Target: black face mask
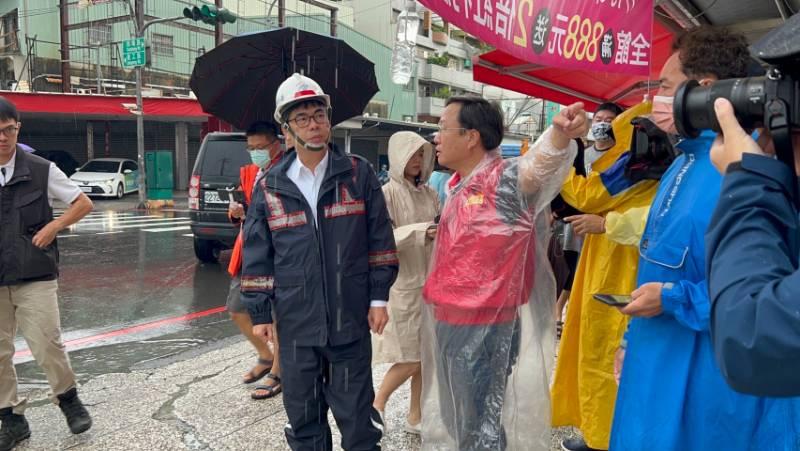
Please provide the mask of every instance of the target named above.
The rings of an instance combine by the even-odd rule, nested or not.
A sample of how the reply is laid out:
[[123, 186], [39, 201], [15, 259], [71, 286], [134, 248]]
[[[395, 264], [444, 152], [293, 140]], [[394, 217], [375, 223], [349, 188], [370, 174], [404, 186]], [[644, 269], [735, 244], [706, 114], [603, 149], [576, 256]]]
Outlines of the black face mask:
[[634, 128], [630, 153], [630, 158], [625, 168], [625, 177], [634, 183], [644, 180], [660, 180], [663, 175], [674, 160], [679, 155], [679, 151], [674, 147], [668, 135], [654, 124], [650, 119], [643, 117], [638, 117], [630, 121]]

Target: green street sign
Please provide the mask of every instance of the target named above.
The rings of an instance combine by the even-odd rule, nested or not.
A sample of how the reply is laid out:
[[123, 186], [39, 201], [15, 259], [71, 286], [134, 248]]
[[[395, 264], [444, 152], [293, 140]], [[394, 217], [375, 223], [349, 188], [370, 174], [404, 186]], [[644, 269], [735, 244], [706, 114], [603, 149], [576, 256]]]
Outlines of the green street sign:
[[145, 65], [146, 59], [145, 38], [134, 38], [122, 42], [123, 52], [123, 68], [131, 68]]

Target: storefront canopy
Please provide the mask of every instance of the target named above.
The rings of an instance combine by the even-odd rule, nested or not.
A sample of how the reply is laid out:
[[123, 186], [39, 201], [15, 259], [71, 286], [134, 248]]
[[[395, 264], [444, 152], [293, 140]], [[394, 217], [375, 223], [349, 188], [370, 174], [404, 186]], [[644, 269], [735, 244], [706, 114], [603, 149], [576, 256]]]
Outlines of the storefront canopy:
[[[104, 119], [131, 120], [135, 119], [136, 101], [135, 97], [52, 93], [26, 93], [6, 91], [0, 91], [0, 95], [13, 102], [21, 114], [47, 115], [52, 114], [67, 114], [86, 119]], [[210, 116], [204, 112], [196, 100], [175, 98], [149, 97], [143, 99], [143, 108], [147, 120], [179, 120], [195, 122], [200, 121], [205, 122]]]

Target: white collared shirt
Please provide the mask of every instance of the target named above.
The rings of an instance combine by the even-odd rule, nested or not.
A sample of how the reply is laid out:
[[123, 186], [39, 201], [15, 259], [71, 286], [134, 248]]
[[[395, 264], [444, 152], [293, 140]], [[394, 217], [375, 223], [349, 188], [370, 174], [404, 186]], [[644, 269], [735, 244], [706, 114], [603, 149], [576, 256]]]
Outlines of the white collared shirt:
[[326, 149], [326, 154], [317, 166], [314, 171], [308, 168], [303, 164], [298, 156], [287, 171], [287, 175], [295, 184], [301, 192], [311, 208], [315, 220], [315, 224], [318, 224], [317, 217], [317, 207], [321, 186], [327, 170], [329, 159], [329, 153]]
[[[48, 200], [52, 208], [52, 199], [57, 199], [68, 205], [75, 201], [81, 193], [79, 187], [66, 176], [55, 164], [51, 162], [49, 167], [48, 184]], [[5, 175], [0, 170], [0, 186], [5, 186], [6, 183], [12, 179], [15, 168], [16, 150], [12, 157], [6, 164], [0, 165], [5, 171]]]
[[[318, 224], [317, 213], [319, 194], [329, 162], [330, 152], [326, 151], [325, 155], [313, 172], [303, 164], [298, 156], [287, 171], [287, 175], [290, 179], [298, 188], [301, 192], [311, 208], [315, 219], [315, 224]], [[369, 307], [386, 307], [388, 302], [384, 300], [372, 300]]]

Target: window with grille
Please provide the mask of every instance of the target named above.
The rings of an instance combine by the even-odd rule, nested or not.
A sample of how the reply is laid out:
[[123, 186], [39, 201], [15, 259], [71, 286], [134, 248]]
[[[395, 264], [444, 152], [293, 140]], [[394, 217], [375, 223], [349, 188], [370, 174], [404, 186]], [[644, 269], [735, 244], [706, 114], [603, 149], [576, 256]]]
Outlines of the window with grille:
[[92, 24], [88, 29], [88, 43], [91, 45], [107, 44], [113, 42], [113, 29], [111, 24]]
[[0, 45], [2, 48], [0, 52], [4, 53], [13, 52], [17, 52], [19, 49], [19, 43], [17, 38], [18, 24], [18, 10], [15, 9], [0, 18]]
[[167, 56], [174, 56], [173, 37], [172, 35], [168, 35], [153, 33], [151, 39], [152, 50], [154, 54], [162, 55]]

